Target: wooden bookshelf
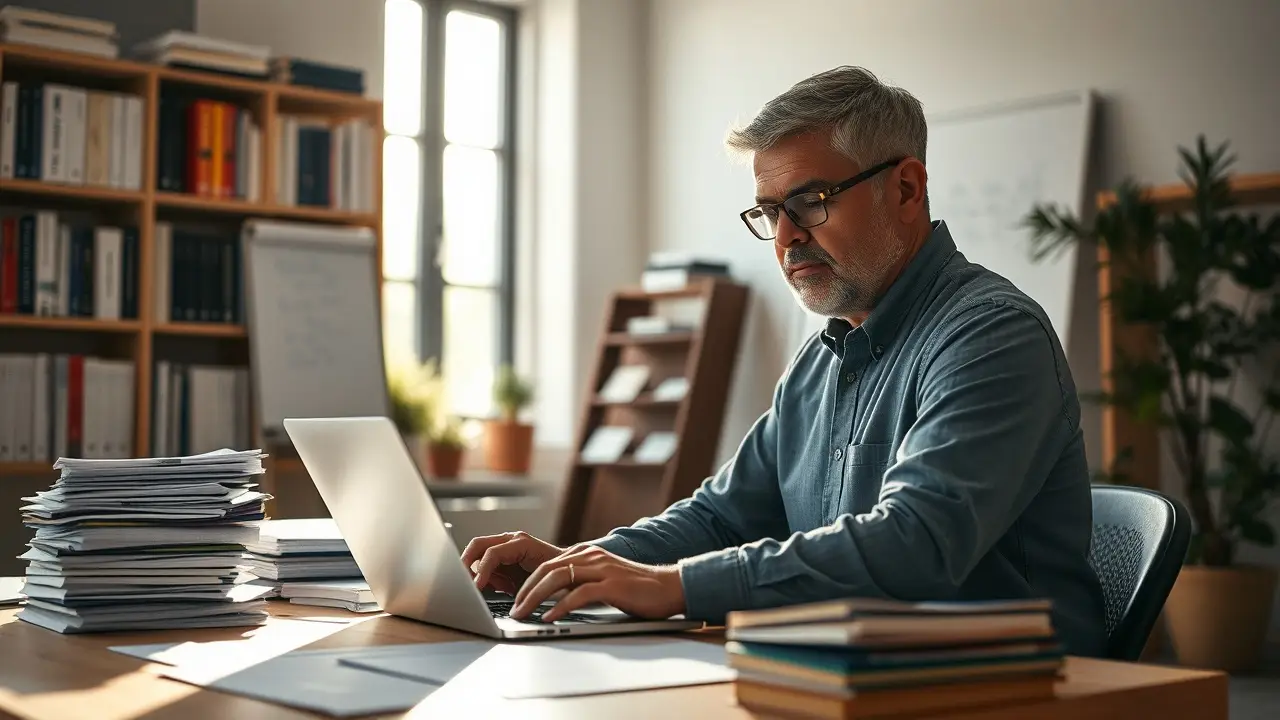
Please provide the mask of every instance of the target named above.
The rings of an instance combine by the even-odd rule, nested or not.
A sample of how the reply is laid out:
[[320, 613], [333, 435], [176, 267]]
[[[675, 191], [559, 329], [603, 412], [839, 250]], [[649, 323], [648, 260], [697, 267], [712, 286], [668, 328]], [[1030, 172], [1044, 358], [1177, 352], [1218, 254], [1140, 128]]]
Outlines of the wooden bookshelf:
[[[576, 449], [580, 451], [595, 431], [602, 426], [625, 426], [632, 429], [631, 447], [613, 462], [586, 462], [579, 455], [571, 465], [562, 500], [556, 543], [563, 545], [606, 534], [612, 528], [629, 524], [643, 516], [658, 513], [674, 501], [689, 495], [713, 470], [744, 322], [748, 293], [747, 287], [724, 279], [703, 279], [679, 290], [652, 293], [636, 289], [619, 290], [611, 298], [578, 430]], [[694, 330], [656, 334], [630, 334], [624, 331], [631, 318], [662, 314], [661, 303], [668, 300], [701, 302], [700, 319]], [[650, 369], [647, 390], [626, 403], [607, 402], [598, 393], [615, 370], [622, 365], [645, 365]], [[663, 463], [638, 462], [633, 455], [636, 446], [651, 432], [673, 432], [677, 441], [672, 455]], [[667, 378], [685, 377], [688, 389], [679, 401], [654, 400], [652, 389]]]
[[[382, 207], [382, 102], [362, 96], [122, 60], [110, 59], [31, 46], [0, 43], [0, 78], [28, 83], [55, 82], [88, 89], [130, 93], [142, 97], [143, 113], [141, 190], [132, 190], [21, 179], [0, 180], [0, 192], [5, 206], [95, 214], [106, 224], [138, 227], [138, 318], [124, 321], [0, 314], [0, 352], [81, 353], [134, 361], [136, 368], [134, 455], [145, 455], [151, 451], [152, 375], [159, 341], [161, 352], [180, 354], [189, 362], [217, 365], [248, 357], [246, 328], [239, 324], [160, 322], [154, 317], [153, 275], [156, 216], [194, 226], [206, 222], [226, 227], [250, 218], [271, 218], [372, 228], [377, 238], [377, 271], [381, 273], [381, 215], [377, 212], [351, 212], [322, 207], [281, 205], [275, 193], [276, 117], [283, 113], [327, 117], [336, 122], [360, 117], [375, 129], [372, 175], [373, 207]], [[171, 88], [233, 103], [248, 110], [261, 130], [261, 159], [256, 170], [261, 191], [259, 201], [182, 194], [157, 190], [160, 93]], [[49, 462], [0, 464], [0, 475], [45, 475], [49, 470]], [[256, 444], [263, 441], [253, 413], [247, 418]]]

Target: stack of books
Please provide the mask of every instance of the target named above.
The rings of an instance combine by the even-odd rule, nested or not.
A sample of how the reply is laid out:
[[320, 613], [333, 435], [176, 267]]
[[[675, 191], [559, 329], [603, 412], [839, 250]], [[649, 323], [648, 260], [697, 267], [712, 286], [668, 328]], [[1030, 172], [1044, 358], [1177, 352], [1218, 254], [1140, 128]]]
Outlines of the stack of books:
[[641, 278], [642, 288], [647, 292], [662, 292], [682, 289], [691, 283], [703, 278], [729, 278], [730, 268], [726, 262], [716, 259], [700, 257], [677, 251], [661, 251], [652, 253]]
[[364, 79], [364, 72], [360, 69], [320, 63], [316, 61], [290, 57], [277, 57], [270, 60], [271, 80], [282, 83], [363, 95], [365, 90]]
[[270, 48], [209, 37], [186, 31], [172, 30], [135, 46], [134, 52], [140, 59], [167, 66], [256, 78], [267, 78]]
[[965, 707], [1027, 702], [1049, 699], [1063, 661], [1063, 651], [1052, 626], [1048, 600], [912, 603], [875, 599], [850, 599], [774, 609], [730, 613], [727, 622], [729, 664], [739, 672], [734, 690], [739, 704], [752, 711], [823, 718], [858, 718], [884, 715], [923, 714]]
[[288, 600], [293, 604], [341, 608], [358, 613], [380, 612], [381, 608], [366, 582], [362, 579], [341, 579], [322, 581], [290, 582], [283, 583], [280, 588], [279, 596]]
[[58, 50], [83, 53], [110, 58], [118, 57], [117, 31], [114, 23], [106, 21], [21, 7], [13, 4], [0, 8], [0, 42], [35, 45]]
[[36, 494], [22, 510], [24, 523], [36, 531], [21, 559], [29, 561], [22, 593], [28, 598], [18, 619], [61, 633], [259, 625], [265, 621], [264, 589], [250, 585], [238, 571], [245, 545], [255, 539], [268, 495], [255, 490], [254, 478], [263, 472], [260, 451], [223, 451], [188, 457], [113, 460], [59, 459], [54, 465], [62, 474], [50, 490]]
[[259, 538], [246, 545], [244, 569], [258, 578], [275, 583], [278, 587], [287, 582], [333, 580], [350, 580], [363, 581], [363, 577], [336, 525], [331, 518], [269, 520], [261, 524]]

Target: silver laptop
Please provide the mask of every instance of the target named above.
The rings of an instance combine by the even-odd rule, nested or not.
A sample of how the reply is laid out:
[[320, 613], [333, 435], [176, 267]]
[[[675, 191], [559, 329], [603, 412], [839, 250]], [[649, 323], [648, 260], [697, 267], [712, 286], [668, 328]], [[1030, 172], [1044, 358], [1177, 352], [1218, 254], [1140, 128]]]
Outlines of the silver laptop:
[[[285, 429], [350, 549], [371, 590], [383, 609], [392, 614], [494, 638], [531, 639], [570, 635], [594, 635], [677, 631], [700, 627], [701, 623], [676, 618], [656, 621], [633, 618], [611, 607], [591, 608], [555, 622], [521, 621], [508, 617], [512, 599], [487, 598], [476, 587], [461, 561], [461, 555], [397, 429], [387, 417], [357, 418], [285, 419]], [[536, 615], [552, 606], [545, 602]]]

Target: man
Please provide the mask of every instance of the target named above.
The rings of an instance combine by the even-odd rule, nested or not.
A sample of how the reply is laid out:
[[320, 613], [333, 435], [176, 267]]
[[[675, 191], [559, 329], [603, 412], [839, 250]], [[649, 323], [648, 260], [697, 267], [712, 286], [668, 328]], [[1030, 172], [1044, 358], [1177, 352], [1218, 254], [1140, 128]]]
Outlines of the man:
[[717, 623], [730, 611], [854, 596], [923, 600], [1047, 597], [1053, 600], [1055, 625], [1069, 653], [1099, 655], [1105, 642], [1102, 589], [1087, 560], [1091, 534], [1091, 500], [1076, 390], [1059, 341], [1040, 307], [1003, 278], [964, 259], [943, 222], [930, 220], [926, 192], [926, 126], [919, 101], [859, 68], [842, 67], [807, 78], [767, 104], [748, 126], [730, 134], [728, 147], [752, 157], [758, 204], [741, 215], [758, 240], [771, 241], [782, 272], [802, 305], [831, 319], [798, 353], [775, 388], [771, 407], [752, 427], [733, 458], [686, 500], [602, 538], [564, 550], [521, 533], [476, 538], [462, 554], [478, 586], [516, 595], [513, 617], [522, 618], [555, 593], [567, 591], [543, 618], [551, 621], [587, 603], [603, 602], [643, 617], [686, 616]]

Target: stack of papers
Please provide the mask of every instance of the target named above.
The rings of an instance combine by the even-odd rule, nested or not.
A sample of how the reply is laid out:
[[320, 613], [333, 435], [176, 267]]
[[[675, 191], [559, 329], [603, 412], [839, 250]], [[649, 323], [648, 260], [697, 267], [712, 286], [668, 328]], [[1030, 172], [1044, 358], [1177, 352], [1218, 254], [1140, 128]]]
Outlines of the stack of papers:
[[288, 599], [294, 604], [344, 608], [354, 612], [380, 612], [381, 608], [366, 582], [362, 579], [304, 582], [288, 582], [281, 585], [280, 596]]
[[257, 625], [265, 621], [264, 589], [245, 584], [238, 570], [246, 543], [256, 540], [268, 495], [255, 490], [254, 477], [262, 473], [261, 452], [221, 450], [190, 457], [109, 460], [59, 459], [53, 466], [63, 472], [51, 489], [23, 499], [31, 503], [22, 508], [24, 523], [36, 531], [21, 559], [29, 560], [23, 591], [28, 601], [18, 618], [61, 633], [102, 631]]
[[279, 584], [292, 581], [342, 579], [362, 580], [362, 575], [336, 525], [331, 518], [270, 520], [261, 524], [259, 537], [246, 546], [245, 570], [260, 578]]

